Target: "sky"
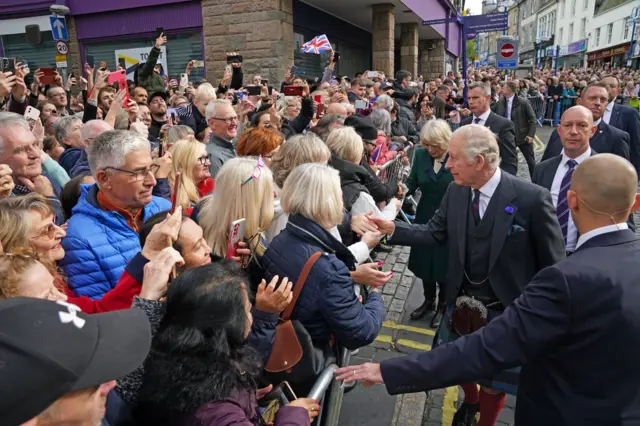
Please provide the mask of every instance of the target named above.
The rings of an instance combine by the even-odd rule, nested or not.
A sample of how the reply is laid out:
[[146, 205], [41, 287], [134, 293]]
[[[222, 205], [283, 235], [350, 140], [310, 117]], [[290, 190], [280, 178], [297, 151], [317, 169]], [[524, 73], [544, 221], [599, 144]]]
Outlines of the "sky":
[[474, 15], [480, 15], [482, 11], [482, 0], [466, 0], [465, 3], [465, 7], [471, 9], [471, 14]]

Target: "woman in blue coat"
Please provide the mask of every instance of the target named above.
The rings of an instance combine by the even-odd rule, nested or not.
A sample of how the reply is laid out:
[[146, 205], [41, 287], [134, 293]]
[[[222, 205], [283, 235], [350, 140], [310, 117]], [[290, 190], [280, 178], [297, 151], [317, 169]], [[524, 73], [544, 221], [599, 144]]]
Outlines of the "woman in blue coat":
[[[453, 181], [453, 177], [446, 167], [447, 153], [452, 134], [449, 126], [445, 120], [429, 120], [423, 127], [420, 134], [421, 148], [417, 148], [411, 172], [407, 181], [408, 191], [407, 195], [413, 194], [417, 189], [421, 189], [421, 197], [416, 210], [416, 218], [415, 223], [424, 224], [428, 223], [439, 207], [449, 184]], [[431, 321], [430, 327], [437, 328], [440, 322], [444, 306], [440, 301], [444, 300], [442, 290], [445, 286], [448, 266], [448, 250], [446, 245], [434, 248], [412, 247], [408, 267], [422, 281], [425, 299], [424, 303], [411, 314], [411, 319], [420, 319], [435, 308], [436, 312]], [[437, 283], [441, 289], [436, 307], [436, 295]]]

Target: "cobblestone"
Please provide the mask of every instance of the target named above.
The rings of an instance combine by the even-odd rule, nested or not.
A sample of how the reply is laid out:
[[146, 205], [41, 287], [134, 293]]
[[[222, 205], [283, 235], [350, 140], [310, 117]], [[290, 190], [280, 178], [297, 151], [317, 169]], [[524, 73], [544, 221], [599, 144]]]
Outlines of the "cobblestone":
[[393, 299], [389, 308], [390, 311], [393, 312], [401, 313], [404, 309], [405, 300], [397, 299]]
[[409, 259], [409, 254], [404, 254], [404, 253], [399, 256], [397, 261], [400, 263], [407, 263]]
[[383, 294], [385, 294], [392, 295], [396, 293], [396, 290], [398, 286], [398, 285], [397, 281], [396, 283], [388, 282], [383, 288]]
[[397, 263], [393, 265], [392, 270], [393, 272], [397, 272], [399, 273], [403, 272], [405, 268], [405, 264], [399, 263]]
[[388, 309], [391, 304], [393, 300], [393, 295], [388, 295], [384, 294], [382, 295], [383, 299], [385, 308]]

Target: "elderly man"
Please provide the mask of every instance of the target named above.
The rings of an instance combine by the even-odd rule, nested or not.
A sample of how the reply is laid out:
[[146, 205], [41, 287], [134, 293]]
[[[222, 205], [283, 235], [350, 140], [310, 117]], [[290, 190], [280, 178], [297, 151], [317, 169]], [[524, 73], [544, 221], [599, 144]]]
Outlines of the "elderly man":
[[152, 195], [156, 180], [154, 174], [159, 166], [152, 163], [149, 142], [137, 134], [127, 131], [108, 131], [96, 138], [87, 148], [90, 170], [97, 184], [81, 186], [81, 196], [70, 220], [66, 238], [61, 241], [66, 253], [60, 264], [68, 279], [68, 283], [77, 295], [99, 298], [115, 286], [126, 265], [140, 250], [138, 235], [139, 228], [144, 219], [171, 207], [167, 200]]
[[377, 109], [383, 109], [387, 111], [387, 112], [391, 112], [394, 106], [394, 100], [388, 95], [383, 94], [379, 96], [378, 96], [375, 102], [374, 103], [374, 107]]
[[54, 125], [54, 135], [56, 139], [65, 150], [60, 156], [58, 160], [59, 163], [70, 176], [71, 170], [76, 164], [81, 155], [84, 150], [84, 145], [81, 136], [81, 131], [83, 127], [82, 119], [73, 116], [66, 116], [59, 119]]
[[55, 106], [59, 116], [64, 116], [69, 115], [69, 113], [66, 108], [67, 108], [67, 96], [66, 92], [64, 88], [56, 85], [51, 85], [46, 93], [47, 98], [49, 102]]
[[[506, 368], [522, 365], [514, 423], [520, 426], [558, 425], [632, 425], [640, 422], [637, 396], [640, 390], [640, 370], [636, 367], [640, 352], [640, 297], [636, 287], [639, 280], [640, 244], [625, 222], [627, 216], [640, 207], [640, 197], [636, 194], [637, 178], [634, 167], [626, 160], [612, 154], [600, 154], [584, 160], [575, 170], [568, 195], [568, 204], [580, 235], [574, 255], [538, 273], [505, 313], [478, 331], [434, 350], [374, 364], [344, 368], [337, 377], [385, 384], [390, 394], [415, 392], [441, 388], [463, 380], [490, 376]], [[620, 352], [612, 352], [610, 348], [625, 348]]]
[[95, 138], [96, 139], [100, 134], [114, 129], [111, 125], [102, 120], [91, 120], [84, 124], [84, 125], [80, 131], [80, 140], [82, 144], [82, 150], [77, 160], [70, 170], [69, 174], [71, 178], [81, 174], [90, 174], [90, 170], [86, 150]]
[[[447, 307], [439, 331], [437, 345], [455, 340], [457, 336], [470, 333], [497, 317], [516, 299], [535, 274], [565, 257], [565, 250], [561, 231], [549, 191], [536, 185], [501, 171], [498, 143], [490, 129], [479, 125], [467, 125], [453, 133], [446, 165], [454, 178], [433, 218], [425, 225], [396, 223], [373, 218], [382, 233], [390, 235], [389, 244], [434, 247], [447, 242], [449, 249], [449, 265], [448, 280], [444, 290]], [[476, 412], [480, 409], [482, 425], [493, 425], [504, 403], [505, 392], [514, 393], [518, 376], [517, 371], [496, 369], [494, 378], [480, 382], [483, 390], [479, 393], [475, 383], [462, 384], [466, 400], [454, 417], [454, 424], [473, 425]], [[472, 380], [484, 376], [469, 376], [460, 380]], [[460, 382], [452, 381], [449, 385]]]
[[216, 92], [213, 86], [209, 83], [204, 83], [198, 86], [193, 102], [181, 107], [177, 109], [177, 112], [181, 125], [186, 125], [192, 128], [198, 140], [202, 140], [205, 132], [208, 127], [206, 116], [206, 108], [208, 104], [216, 99]]
[[325, 114], [335, 114], [339, 115], [344, 118], [348, 117], [349, 116], [349, 112], [348, 110], [343, 103], [331, 103], [327, 108]]
[[208, 104], [206, 110], [206, 115], [208, 123], [211, 129], [211, 135], [209, 143], [206, 148], [207, 152], [211, 155], [211, 164], [209, 168], [211, 176], [214, 178], [219, 170], [226, 161], [236, 157], [236, 152], [232, 141], [237, 137], [238, 129], [238, 117], [230, 101], [219, 99]]

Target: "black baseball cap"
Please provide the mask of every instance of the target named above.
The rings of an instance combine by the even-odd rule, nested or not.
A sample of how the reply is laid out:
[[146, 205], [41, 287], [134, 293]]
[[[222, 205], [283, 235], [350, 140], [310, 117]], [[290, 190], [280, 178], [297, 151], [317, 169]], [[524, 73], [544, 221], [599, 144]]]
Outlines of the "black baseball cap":
[[151, 92], [148, 97], [148, 103], [149, 105], [152, 101], [152, 99], [159, 96], [163, 98], [165, 101], [166, 102], [168, 98], [166, 91], [153, 91], [155, 92]]
[[149, 350], [151, 341], [150, 325], [145, 313], [138, 308], [91, 315], [83, 314], [77, 306], [61, 301], [56, 302], [31, 298], [14, 298], [0, 301], [0, 417], [2, 424], [13, 425], [21, 424], [38, 415], [58, 399], [69, 392], [94, 387], [126, 375], [142, 364]]
[[380, 90], [382, 91], [386, 91], [392, 89], [393, 89], [393, 85], [387, 82], [383, 82], [380, 86]]
[[378, 131], [370, 118], [353, 115], [346, 118], [344, 122], [344, 126], [349, 126], [354, 128], [356, 132], [360, 135], [362, 139], [367, 141], [374, 140], [378, 139]]

